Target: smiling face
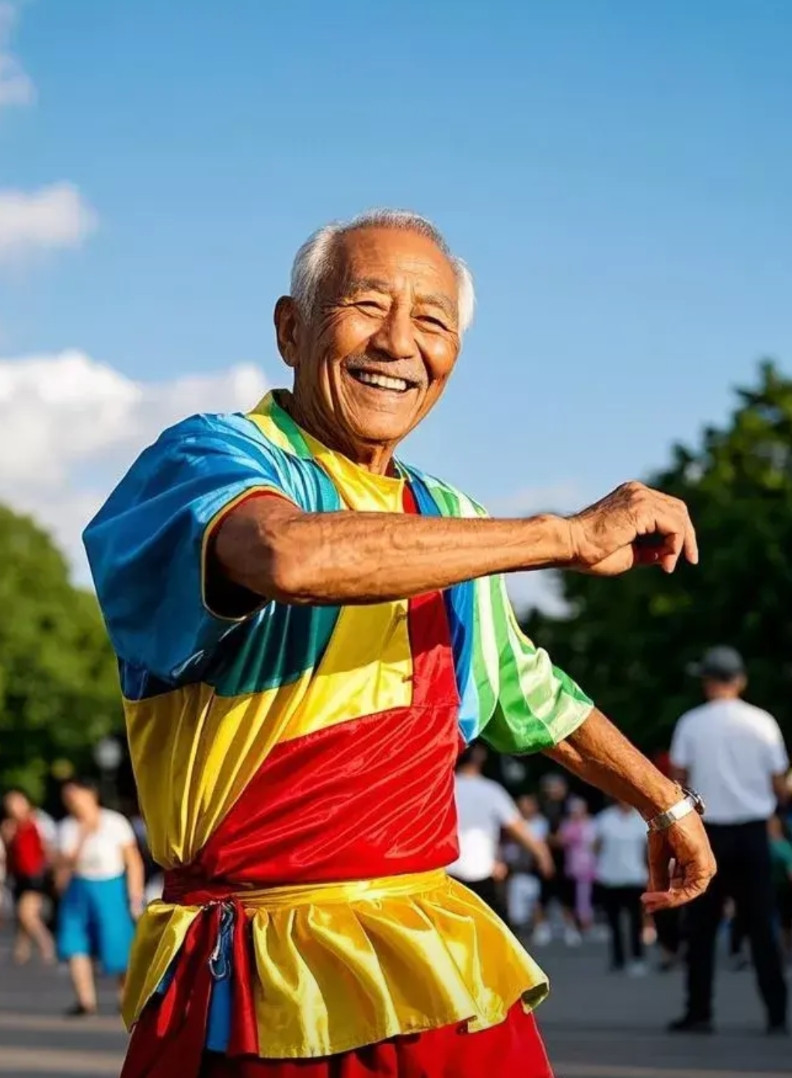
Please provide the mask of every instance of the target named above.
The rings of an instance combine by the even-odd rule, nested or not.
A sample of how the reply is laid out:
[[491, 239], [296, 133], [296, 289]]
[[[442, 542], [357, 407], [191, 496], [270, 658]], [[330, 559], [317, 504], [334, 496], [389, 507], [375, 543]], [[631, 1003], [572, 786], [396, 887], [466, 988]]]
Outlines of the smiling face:
[[430, 411], [444, 389], [459, 353], [458, 284], [453, 266], [429, 237], [403, 229], [366, 227], [343, 234], [335, 241], [332, 270], [322, 283], [313, 312], [306, 319], [289, 296], [278, 301], [275, 318], [281, 355], [295, 373], [292, 409], [295, 419], [317, 438], [374, 471], [385, 471], [394, 446]]

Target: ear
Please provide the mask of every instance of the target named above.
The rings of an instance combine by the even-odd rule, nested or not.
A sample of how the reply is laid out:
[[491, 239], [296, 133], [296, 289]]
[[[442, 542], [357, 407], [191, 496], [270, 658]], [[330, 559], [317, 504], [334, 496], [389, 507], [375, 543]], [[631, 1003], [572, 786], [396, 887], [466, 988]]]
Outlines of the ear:
[[282, 358], [287, 366], [294, 368], [298, 367], [299, 349], [299, 339], [301, 328], [301, 318], [294, 299], [289, 296], [282, 296], [277, 301], [274, 311], [274, 319], [278, 348]]

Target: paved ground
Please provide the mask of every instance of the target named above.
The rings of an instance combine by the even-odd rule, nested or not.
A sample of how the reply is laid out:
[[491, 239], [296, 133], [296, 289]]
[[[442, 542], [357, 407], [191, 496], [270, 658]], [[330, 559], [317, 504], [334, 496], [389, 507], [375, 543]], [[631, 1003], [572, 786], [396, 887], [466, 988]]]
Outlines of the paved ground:
[[[762, 1032], [762, 1015], [754, 993], [751, 973], [722, 973], [719, 983], [719, 1034], [711, 1038], [669, 1037], [660, 1032], [665, 1022], [680, 1011], [681, 982], [678, 974], [653, 975], [643, 980], [629, 980], [604, 973], [605, 959], [603, 945], [589, 944], [579, 951], [567, 951], [554, 946], [539, 955], [554, 980], [554, 994], [540, 1011], [543, 1028], [559, 1078], [749, 1078], [789, 1078], [792, 1073], [792, 1040], [765, 1039]], [[10, 965], [5, 940], [0, 940], [0, 1078], [62, 1078], [67, 1075], [103, 1078], [118, 1078], [125, 1038], [114, 1010], [112, 986], [103, 988], [103, 1015], [91, 1020], [68, 1021], [58, 1016], [71, 1001], [66, 973], [32, 966], [19, 970]]]

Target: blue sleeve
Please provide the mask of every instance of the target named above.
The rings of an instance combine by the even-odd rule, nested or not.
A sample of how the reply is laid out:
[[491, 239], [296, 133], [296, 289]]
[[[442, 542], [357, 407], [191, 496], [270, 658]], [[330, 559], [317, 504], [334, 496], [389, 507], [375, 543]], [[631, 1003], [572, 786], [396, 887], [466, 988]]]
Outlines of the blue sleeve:
[[83, 537], [99, 601], [114, 649], [122, 661], [143, 669], [172, 684], [188, 676], [243, 619], [222, 618], [208, 608], [205, 593], [206, 540], [217, 520], [239, 499], [256, 490], [273, 490], [309, 510], [310, 493], [290, 456], [263, 439], [254, 425], [242, 416], [195, 416], [167, 431], [141, 455], [87, 528]]

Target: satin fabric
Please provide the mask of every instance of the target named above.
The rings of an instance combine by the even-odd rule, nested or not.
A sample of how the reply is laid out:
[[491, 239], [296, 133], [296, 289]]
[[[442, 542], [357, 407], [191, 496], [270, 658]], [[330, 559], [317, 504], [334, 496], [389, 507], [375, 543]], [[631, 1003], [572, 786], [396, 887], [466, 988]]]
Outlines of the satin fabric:
[[[187, 1050], [201, 1054], [217, 998], [207, 966], [216, 944], [218, 910], [231, 906], [235, 919], [229, 1052], [286, 1058], [332, 1055], [401, 1034], [464, 1021], [474, 1028], [497, 1026], [518, 998], [531, 1006], [546, 993], [546, 978], [492, 914], [462, 888], [446, 881], [411, 893], [347, 894], [343, 902], [325, 900], [336, 880], [400, 876], [439, 868], [455, 860], [453, 765], [459, 744], [479, 735], [504, 752], [540, 751], [567, 737], [592, 710], [587, 696], [519, 631], [501, 578], [476, 580], [421, 599], [342, 608], [298, 607], [272, 601], [218, 609], [208, 566], [213, 529], [239, 498], [267, 493], [285, 497], [307, 512], [382, 511], [456, 517], [482, 515], [475, 503], [442, 482], [399, 464], [397, 477], [375, 476], [309, 438], [270, 395], [250, 416], [195, 416], [167, 432], [141, 456], [86, 531], [85, 540], [100, 603], [120, 665], [130, 749], [153, 854], [160, 865], [182, 877], [182, 886], [142, 918], [128, 982], [125, 1018], [138, 1023], [132, 1046], [139, 1055], [172, 1060], [158, 1075], [178, 1074]], [[275, 910], [253, 892], [287, 883], [305, 888], [306, 902]], [[166, 975], [171, 979], [163, 997], [153, 998]]]
[[[256, 1018], [256, 1039], [233, 1023], [249, 1023], [250, 1014], [242, 1004], [233, 1006], [228, 1055], [254, 1053], [267, 1058], [312, 1058], [328, 1056], [398, 1036], [461, 1023], [472, 1032], [501, 1024], [516, 1000], [528, 1011], [547, 995], [547, 979], [498, 918], [475, 895], [441, 871], [406, 876], [317, 886], [279, 888], [233, 896], [238, 918], [230, 975], [235, 999], [248, 998]], [[187, 941], [173, 980], [161, 1001], [153, 999], [132, 1039], [142, 1035], [154, 1057], [158, 1042], [164, 1059], [175, 1035], [172, 1020], [190, 1006], [205, 1026], [211, 988], [208, 960], [195, 964], [194, 955], [209, 956], [216, 945], [220, 905], [176, 905], [156, 901], [148, 908], [139, 926], [131, 968], [138, 982], [128, 985], [126, 1018], [135, 1019], [167, 970], [168, 932]], [[212, 892], [185, 896], [205, 903]], [[185, 993], [185, 1005], [178, 1004], [179, 993]], [[137, 1071], [129, 1071], [124, 1078], [137, 1078]], [[203, 1034], [192, 1039], [201, 1048]]]
[[230, 1060], [221, 1056], [205, 1055], [199, 1078], [429, 1078], [480, 1078], [488, 1074], [501, 1078], [554, 1078], [540, 1035], [531, 1014], [525, 1014], [518, 1004], [512, 1009], [504, 1022], [485, 1031], [467, 1036], [461, 1035], [458, 1026], [447, 1027], [411, 1037], [402, 1037], [323, 1060], [303, 1061], [244, 1059]]

